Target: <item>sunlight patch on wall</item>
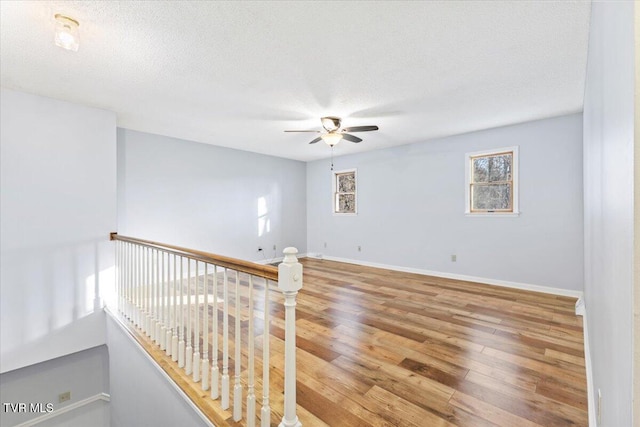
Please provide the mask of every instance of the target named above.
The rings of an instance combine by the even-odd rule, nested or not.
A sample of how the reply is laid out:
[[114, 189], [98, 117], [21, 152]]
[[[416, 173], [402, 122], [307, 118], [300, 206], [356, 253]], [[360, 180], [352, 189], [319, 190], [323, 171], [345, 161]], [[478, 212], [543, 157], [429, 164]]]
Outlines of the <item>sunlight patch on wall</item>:
[[84, 309], [89, 313], [102, 309], [103, 304], [110, 307], [115, 307], [116, 300], [115, 279], [115, 265], [102, 270], [98, 273], [97, 282], [95, 274], [89, 276], [85, 281], [85, 294]]
[[258, 223], [258, 238], [270, 232], [271, 225], [269, 215], [269, 209], [267, 203], [266, 197], [258, 197], [257, 209]]

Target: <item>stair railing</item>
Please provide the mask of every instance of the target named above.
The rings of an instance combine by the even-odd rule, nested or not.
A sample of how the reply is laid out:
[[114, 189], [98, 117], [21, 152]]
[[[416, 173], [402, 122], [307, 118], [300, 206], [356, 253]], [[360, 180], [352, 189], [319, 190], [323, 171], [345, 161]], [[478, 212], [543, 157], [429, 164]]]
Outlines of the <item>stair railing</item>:
[[[110, 237], [116, 244], [116, 286], [118, 311], [158, 346], [205, 391], [210, 389], [210, 397], [215, 400], [220, 399], [221, 409], [228, 410], [233, 402], [232, 415], [235, 422], [243, 420], [243, 368], [247, 387], [244, 419], [247, 426], [256, 426], [256, 336], [261, 337], [262, 355], [262, 404], [259, 414], [261, 427], [270, 427], [271, 410], [270, 406], [269, 373], [270, 288], [275, 283], [284, 296], [285, 330], [284, 355], [284, 410], [280, 427], [301, 427], [296, 412], [296, 369], [295, 316], [296, 296], [302, 285], [302, 265], [297, 261], [295, 248], [285, 248], [283, 261], [278, 267], [270, 266], [152, 241], [134, 238], [111, 233]], [[247, 367], [242, 366], [243, 317], [245, 321]], [[233, 385], [233, 400], [231, 396], [230, 357], [234, 362]], [[233, 337], [230, 337], [230, 317], [233, 317]], [[256, 306], [256, 297], [262, 297], [262, 306]], [[229, 354], [232, 346], [234, 355]]]

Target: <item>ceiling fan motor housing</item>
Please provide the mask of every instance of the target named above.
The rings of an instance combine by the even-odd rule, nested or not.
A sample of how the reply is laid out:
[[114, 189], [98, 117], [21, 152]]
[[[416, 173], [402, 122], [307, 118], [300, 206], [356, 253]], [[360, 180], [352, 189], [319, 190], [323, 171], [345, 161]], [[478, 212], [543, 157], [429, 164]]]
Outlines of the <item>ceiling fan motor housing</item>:
[[328, 116], [326, 117], [322, 117], [321, 120], [323, 126], [328, 132], [335, 131], [339, 129], [341, 125], [341, 119], [338, 117], [332, 116]]

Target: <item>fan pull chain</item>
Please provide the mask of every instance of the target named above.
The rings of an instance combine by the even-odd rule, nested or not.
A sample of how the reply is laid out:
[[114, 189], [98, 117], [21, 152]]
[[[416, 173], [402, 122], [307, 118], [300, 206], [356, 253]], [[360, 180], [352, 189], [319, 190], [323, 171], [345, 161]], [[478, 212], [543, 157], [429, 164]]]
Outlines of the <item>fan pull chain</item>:
[[334, 147], [332, 145], [331, 147], [331, 171], [335, 170], [334, 169], [333, 158], [333, 151]]

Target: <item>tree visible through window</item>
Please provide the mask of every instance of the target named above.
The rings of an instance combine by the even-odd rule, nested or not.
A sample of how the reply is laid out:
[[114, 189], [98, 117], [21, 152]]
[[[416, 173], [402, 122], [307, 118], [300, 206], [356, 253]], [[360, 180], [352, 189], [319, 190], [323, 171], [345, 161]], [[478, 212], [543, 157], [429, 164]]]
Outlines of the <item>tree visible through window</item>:
[[334, 213], [347, 213], [356, 214], [356, 174], [355, 170], [348, 171], [336, 172], [334, 174]]
[[515, 175], [514, 170], [516, 166], [517, 150], [515, 146], [511, 149], [497, 150], [493, 152], [467, 154], [469, 171], [467, 183], [468, 189], [467, 212], [472, 213], [517, 213]]

